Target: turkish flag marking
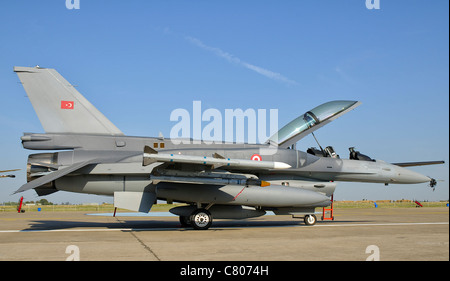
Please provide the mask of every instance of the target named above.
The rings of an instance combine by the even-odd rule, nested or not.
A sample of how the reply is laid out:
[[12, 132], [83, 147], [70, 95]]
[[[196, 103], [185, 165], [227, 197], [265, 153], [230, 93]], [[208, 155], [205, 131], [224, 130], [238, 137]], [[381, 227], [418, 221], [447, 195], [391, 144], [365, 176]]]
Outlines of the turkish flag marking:
[[61, 101], [61, 109], [74, 109], [74, 102], [72, 101]]

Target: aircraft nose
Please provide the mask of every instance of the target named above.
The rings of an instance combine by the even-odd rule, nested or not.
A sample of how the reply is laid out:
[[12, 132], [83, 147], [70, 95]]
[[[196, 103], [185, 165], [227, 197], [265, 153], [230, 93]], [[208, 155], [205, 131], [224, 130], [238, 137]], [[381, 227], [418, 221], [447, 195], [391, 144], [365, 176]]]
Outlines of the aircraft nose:
[[405, 184], [414, 183], [421, 183], [430, 182], [431, 178], [428, 177], [419, 173], [409, 170], [405, 168], [399, 168], [401, 167], [397, 168], [398, 182], [401, 183], [407, 183]]

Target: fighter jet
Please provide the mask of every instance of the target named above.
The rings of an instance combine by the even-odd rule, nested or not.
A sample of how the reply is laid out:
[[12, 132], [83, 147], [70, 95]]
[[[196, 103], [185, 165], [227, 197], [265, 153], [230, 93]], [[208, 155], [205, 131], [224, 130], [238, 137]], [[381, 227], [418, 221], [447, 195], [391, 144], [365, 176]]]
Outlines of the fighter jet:
[[316, 224], [315, 208], [329, 206], [338, 181], [383, 183], [388, 184], [408, 184], [429, 182], [435, 186], [435, 180], [404, 168], [404, 166], [444, 163], [440, 161], [391, 164], [365, 156], [351, 148], [350, 159], [339, 159], [332, 147], [313, 149], [303, 152], [295, 149], [295, 144], [302, 138], [360, 105], [358, 101], [341, 100], [328, 102], [306, 112], [282, 128], [264, 144], [230, 143], [175, 142], [169, 138], [127, 136], [100, 112], [54, 69], [35, 67], [14, 67], [46, 133], [25, 133], [21, 138], [23, 148], [33, 150], [53, 150], [53, 153], [39, 153], [29, 155], [27, 165], [27, 182], [14, 193], [34, 189], [39, 196], [47, 195], [61, 190], [72, 192], [114, 196], [114, 207], [148, 213], [157, 199], [188, 204], [172, 208], [170, 212], [180, 217], [181, 224], [199, 230], [209, 229], [214, 219], [243, 219], [265, 215], [267, 211], [272, 211], [277, 215], [290, 215], [303, 218], [306, 225]]

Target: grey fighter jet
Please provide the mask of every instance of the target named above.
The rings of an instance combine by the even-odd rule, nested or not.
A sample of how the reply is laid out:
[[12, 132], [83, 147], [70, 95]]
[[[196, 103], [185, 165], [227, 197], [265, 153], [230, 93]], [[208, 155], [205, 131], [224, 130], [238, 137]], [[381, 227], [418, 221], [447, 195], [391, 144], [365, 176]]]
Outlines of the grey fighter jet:
[[311, 148], [306, 152], [296, 150], [295, 145], [300, 139], [360, 105], [358, 101], [331, 101], [306, 112], [282, 128], [264, 144], [226, 143], [204, 144], [197, 142], [181, 143], [162, 137], [143, 137], [127, 136], [112, 123], [55, 70], [38, 67], [14, 67], [46, 133], [25, 133], [21, 138], [23, 147], [32, 150], [57, 150], [52, 153], [29, 154], [27, 166], [27, 183], [19, 188], [16, 193], [34, 189], [40, 197], [60, 190], [72, 192], [113, 196], [115, 207], [141, 212], [148, 212], [158, 199], [170, 202], [182, 202], [188, 205], [172, 208], [170, 212], [179, 216], [182, 226], [189, 225], [198, 230], [210, 228], [213, 219], [242, 219], [261, 216], [270, 210], [279, 215], [290, 215], [302, 217], [308, 226], [316, 223], [315, 208], [328, 206], [337, 181], [364, 182], [391, 184], [436, 183], [430, 178], [402, 167], [406, 166], [444, 163], [440, 161], [391, 164], [365, 156], [351, 148], [350, 159], [340, 159], [331, 147], [316, 149]]

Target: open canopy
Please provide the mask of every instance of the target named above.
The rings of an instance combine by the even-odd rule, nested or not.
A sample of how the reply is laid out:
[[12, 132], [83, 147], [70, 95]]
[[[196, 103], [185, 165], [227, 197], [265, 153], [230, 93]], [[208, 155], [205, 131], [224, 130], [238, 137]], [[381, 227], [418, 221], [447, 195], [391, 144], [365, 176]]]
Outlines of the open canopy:
[[318, 106], [311, 110], [303, 114], [286, 125], [270, 138], [269, 141], [277, 144], [281, 147], [288, 147], [295, 143], [307, 135], [344, 114], [360, 105], [362, 103], [358, 101], [337, 100], [339, 101], [331, 101]]

